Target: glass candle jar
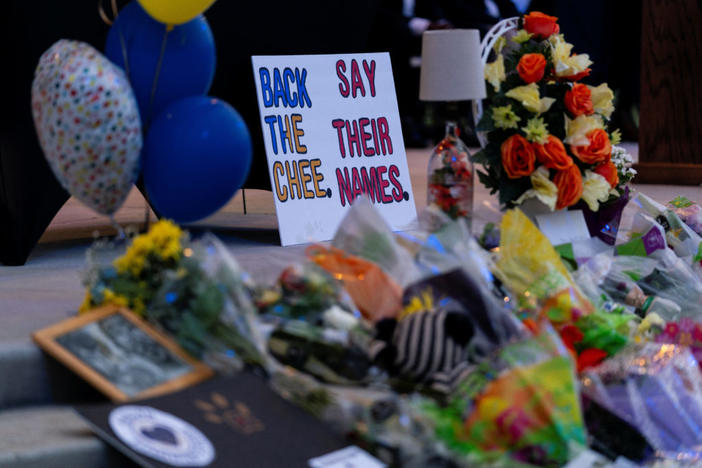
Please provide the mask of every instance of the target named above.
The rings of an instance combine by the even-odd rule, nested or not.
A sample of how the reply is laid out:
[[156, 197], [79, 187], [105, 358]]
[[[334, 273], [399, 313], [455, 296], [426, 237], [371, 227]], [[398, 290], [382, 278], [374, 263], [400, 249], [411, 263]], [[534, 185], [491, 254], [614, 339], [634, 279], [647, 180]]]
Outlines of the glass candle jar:
[[473, 167], [467, 147], [459, 137], [459, 130], [455, 122], [449, 121], [446, 125], [446, 134], [442, 141], [435, 147], [429, 161], [428, 170], [428, 206], [434, 205], [454, 220], [464, 220], [470, 229], [473, 210], [473, 194], [474, 190], [473, 175]]

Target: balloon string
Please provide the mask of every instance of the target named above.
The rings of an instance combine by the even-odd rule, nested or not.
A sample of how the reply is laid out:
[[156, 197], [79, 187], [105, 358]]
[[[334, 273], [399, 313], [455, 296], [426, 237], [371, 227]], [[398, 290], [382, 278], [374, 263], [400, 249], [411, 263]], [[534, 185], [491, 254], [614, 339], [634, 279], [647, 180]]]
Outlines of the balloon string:
[[155, 100], [155, 95], [157, 88], [160, 74], [165, 54], [169, 32], [172, 30], [172, 26], [168, 25], [165, 29], [161, 46], [159, 57], [156, 68], [153, 82], [149, 101], [148, 114], [148, 119], [145, 125], [145, 132], [148, 131], [148, 127], [150, 123], [154, 100]]
[[103, 0], [98, 0], [98, 11], [99, 15], [103, 22], [110, 26], [113, 24], [113, 20], [109, 18], [103, 7]]
[[101, 18], [106, 24], [111, 26], [118, 15], [118, 10], [116, 0], [111, 0], [111, 6], [113, 17], [111, 20], [104, 9], [103, 4], [103, 0], [98, 0], [98, 11]]
[[125, 73], [131, 85], [131, 79], [129, 63], [126, 42], [122, 32], [121, 23], [118, 29], [118, 33], [120, 44], [121, 51], [123, 56], [123, 60], [125, 65]]

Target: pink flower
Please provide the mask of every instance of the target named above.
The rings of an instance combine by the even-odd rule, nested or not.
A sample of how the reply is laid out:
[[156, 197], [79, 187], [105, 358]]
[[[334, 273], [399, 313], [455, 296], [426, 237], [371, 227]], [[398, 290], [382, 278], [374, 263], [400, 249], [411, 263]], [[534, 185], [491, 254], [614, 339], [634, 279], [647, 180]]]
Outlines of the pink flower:
[[695, 326], [695, 322], [690, 318], [689, 317], [685, 317], [681, 319], [680, 319], [679, 323], [680, 327], [681, 330], [687, 332], [692, 332]]
[[504, 432], [508, 433], [512, 441], [515, 442], [521, 439], [528, 431], [533, 424], [523, 409], [513, 407], [502, 412], [496, 421], [497, 426]]

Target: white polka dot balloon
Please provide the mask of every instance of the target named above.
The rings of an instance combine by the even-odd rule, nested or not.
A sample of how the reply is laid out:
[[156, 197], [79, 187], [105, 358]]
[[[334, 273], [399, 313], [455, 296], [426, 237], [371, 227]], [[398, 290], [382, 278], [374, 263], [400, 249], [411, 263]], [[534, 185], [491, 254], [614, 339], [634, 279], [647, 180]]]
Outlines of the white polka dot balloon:
[[122, 71], [89, 45], [78, 41], [60, 40], [42, 55], [36, 70], [32, 88], [32, 108], [35, 125], [43, 152], [56, 177], [68, 192], [99, 213], [111, 216], [123, 203], [138, 175], [142, 138], [141, 125], [136, 101], [129, 83]]

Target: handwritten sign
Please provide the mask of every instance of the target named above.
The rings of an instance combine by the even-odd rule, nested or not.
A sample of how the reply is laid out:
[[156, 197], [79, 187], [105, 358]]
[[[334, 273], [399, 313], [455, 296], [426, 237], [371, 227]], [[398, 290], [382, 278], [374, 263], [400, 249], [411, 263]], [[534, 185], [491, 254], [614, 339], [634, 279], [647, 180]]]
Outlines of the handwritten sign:
[[281, 56], [253, 56], [252, 61], [268, 164], [282, 244], [290, 245], [331, 239], [339, 223], [355, 199], [364, 193], [374, 203], [393, 230], [409, 229], [417, 218], [404, 147], [389, 55], [385, 53], [365, 54]]

